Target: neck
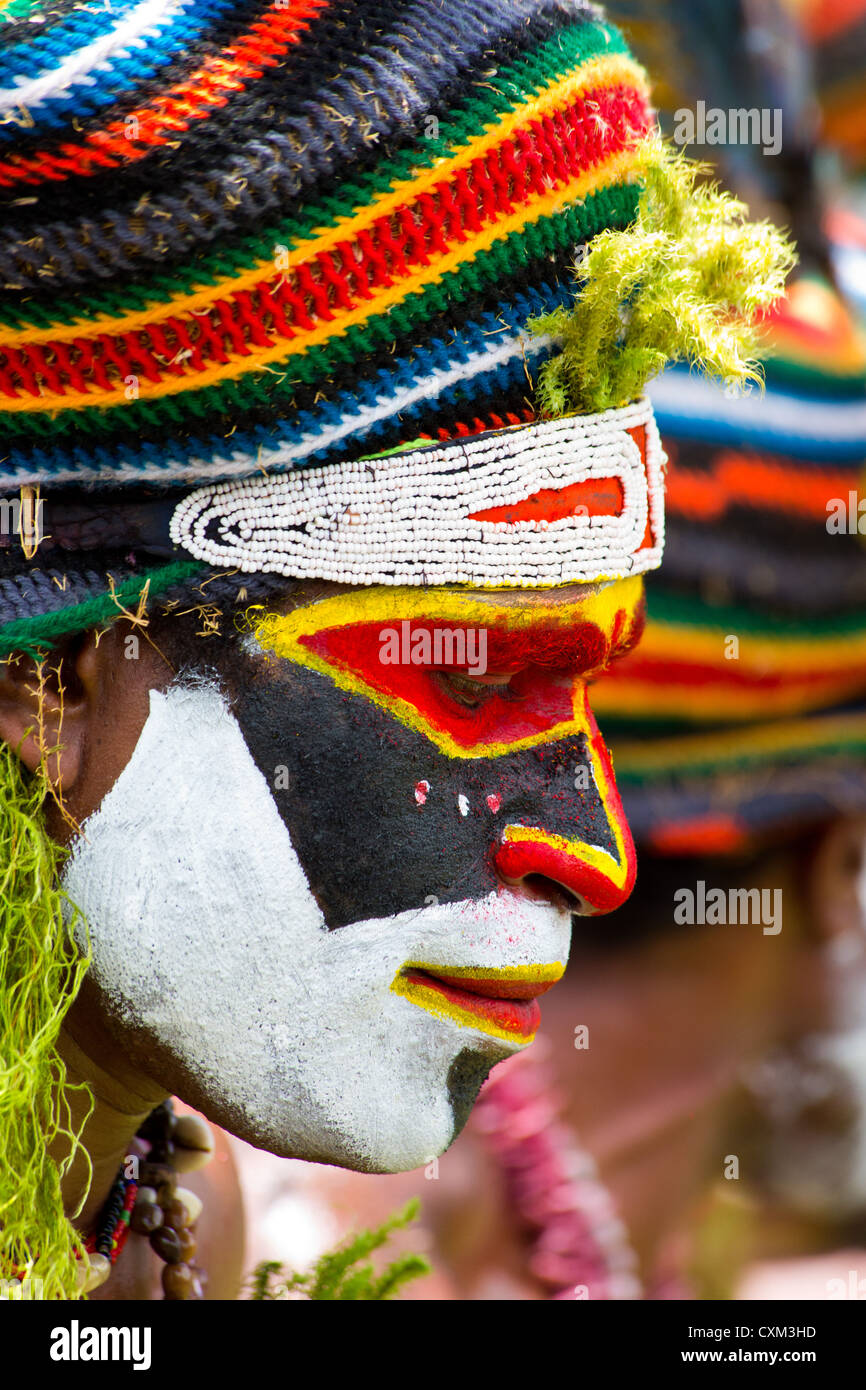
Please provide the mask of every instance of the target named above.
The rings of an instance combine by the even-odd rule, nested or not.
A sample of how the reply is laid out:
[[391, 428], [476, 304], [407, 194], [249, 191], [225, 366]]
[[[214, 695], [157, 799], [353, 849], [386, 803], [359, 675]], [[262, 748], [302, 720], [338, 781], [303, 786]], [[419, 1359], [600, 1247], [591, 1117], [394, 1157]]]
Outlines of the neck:
[[[82, 1130], [82, 1144], [92, 1163], [92, 1181], [86, 1158], [79, 1151], [62, 1181], [63, 1209], [82, 1233], [93, 1226], [137, 1131], [152, 1109], [166, 1098], [166, 1092], [147, 1078], [128, 1072], [120, 1065], [107, 1069], [103, 1061], [97, 1062], [64, 1027], [59, 1038], [58, 1051], [66, 1066], [68, 1081], [75, 1085], [85, 1083], [95, 1102]], [[70, 1129], [76, 1131], [90, 1108], [90, 1096], [82, 1089], [70, 1096]]]

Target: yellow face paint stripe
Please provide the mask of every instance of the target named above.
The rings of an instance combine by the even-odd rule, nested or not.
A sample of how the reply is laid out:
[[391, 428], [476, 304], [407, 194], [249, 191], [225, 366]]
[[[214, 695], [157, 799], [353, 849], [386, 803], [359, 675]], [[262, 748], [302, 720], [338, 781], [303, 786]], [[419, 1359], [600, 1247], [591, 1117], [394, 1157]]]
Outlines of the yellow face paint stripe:
[[[599, 791], [617, 849], [617, 859], [601, 848], [590, 845], [583, 841], [571, 841], [563, 837], [532, 827], [509, 825], [505, 827], [502, 838], [505, 843], [530, 843], [546, 845], [595, 869], [602, 874], [618, 889], [622, 889], [628, 876], [629, 866], [618, 816], [611, 814], [609, 797], [600, 785]], [[594, 749], [591, 753], [598, 786], [598, 767]]]
[[[290, 270], [356, 236], [409, 201], [415, 201], [444, 180], [450, 180], [521, 129], [573, 102], [584, 92], [597, 87], [627, 85], [650, 97], [643, 69], [625, 55], [612, 55], [591, 60], [578, 72], [547, 84], [535, 101], [486, 126], [485, 131], [449, 159], [443, 159], [416, 178], [402, 180], [351, 217], [341, 218], [333, 227], [321, 230], [315, 237], [301, 243], [287, 254], [285, 269]], [[254, 287], [263, 279], [275, 279], [274, 259], [256, 261], [249, 269], [236, 277], [224, 277], [192, 294], [181, 294], [154, 304], [152, 309], [117, 316], [101, 315], [52, 328], [49, 338], [54, 341], [70, 341], [85, 334], [124, 334], [173, 317], [205, 311], [217, 301]], [[0, 345], [19, 347], [34, 339], [32, 332], [0, 332]], [[595, 171], [584, 171], [583, 179], [608, 167], [600, 164]], [[628, 164], [633, 167], [634, 155], [629, 155]]]
[[511, 1044], [522, 1045], [532, 1041], [536, 1030], [523, 1034], [505, 1030], [469, 1011], [460, 1008], [436, 990], [398, 975], [391, 986], [391, 991], [435, 1016], [449, 1020], [462, 1027], [466, 1027]]
[[[625, 836], [629, 834], [629, 846], [631, 846], [630, 832], [626, 823], [612, 769], [612, 761], [606, 766], [599, 756], [594, 740], [590, 738], [587, 742], [598, 792], [610, 826], [613, 832], [618, 861], [613, 871], [605, 868], [605, 864], [611, 861], [611, 856], [595, 847], [583, 845], [580, 851], [592, 865], [602, 872], [607, 872], [618, 889], [626, 884], [629, 872], [629, 854], [626, 848]], [[588, 692], [584, 691], [587, 713], [590, 718]], [[611, 804], [619, 808], [617, 815], [611, 812]]]
[[[292, 640], [328, 629], [377, 621], [391, 623], [406, 619], [451, 618], [482, 626], [503, 614], [512, 630], [535, 626], [541, 621], [569, 627], [576, 617], [586, 617], [608, 627], [618, 607], [635, 610], [643, 592], [643, 576], [633, 576], [604, 585], [568, 586], [580, 591], [567, 601], [529, 600], [524, 593], [518, 594], [519, 606], [502, 607], [502, 595], [492, 591], [490, 597], [481, 597], [450, 587], [385, 586], [381, 585], [359, 588], [299, 607], [286, 614], [267, 614], [262, 605], [246, 610], [258, 641], [262, 626], [278, 624], [279, 635]], [[510, 597], [514, 590], [504, 590]]]
[[565, 970], [565, 963], [558, 962], [507, 967], [445, 966], [428, 962], [412, 961], [406, 963], [401, 967], [402, 971], [413, 969], [435, 974], [439, 972], [447, 974], [450, 978], [495, 979], [505, 982], [530, 980], [534, 982], [546, 984], [555, 983], [560, 980]]

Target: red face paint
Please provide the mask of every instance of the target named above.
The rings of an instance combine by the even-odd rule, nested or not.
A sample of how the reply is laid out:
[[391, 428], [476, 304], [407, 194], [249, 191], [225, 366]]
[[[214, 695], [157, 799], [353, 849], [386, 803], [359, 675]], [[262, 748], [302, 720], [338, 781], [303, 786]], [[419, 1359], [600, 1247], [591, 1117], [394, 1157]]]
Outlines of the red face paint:
[[[513, 629], [491, 625], [484, 628], [486, 669], [478, 682], [487, 683], [493, 675], [511, 675], [506, 686], [485, 686], [490, 693], [474, 708], [458, 702], [440, 677], [450, 674], [473, 675], [469, 661], [436, 664], [436, 635], [447, 625], [429, 620], [404, 620], [385, 628], [382, 623], [358, 623], [300, 636], [301, 644], [331, 664], [354, 674], [379, 693], [406, 701], [433, 729], [449, 735], [460, 747], [469, 748], [479, 744], [511, 744], [555, 728], [574, 717], [574, 700], [578, 684], [591, 678], [638, 641], [643, 623], [642, 611], [634, 614], [630, 625], [625, 609], [618, 609], [610, 636], [596, 623], [585, 621], [569, 626], [545, 622]], [[383, 661], [383, 631], [396, 634], [399, 661]], [[457, 645], [440, 643], [439, 648], [453, 654]], [[425, 645], [431, 657], [427, 662], [421, 659]]]

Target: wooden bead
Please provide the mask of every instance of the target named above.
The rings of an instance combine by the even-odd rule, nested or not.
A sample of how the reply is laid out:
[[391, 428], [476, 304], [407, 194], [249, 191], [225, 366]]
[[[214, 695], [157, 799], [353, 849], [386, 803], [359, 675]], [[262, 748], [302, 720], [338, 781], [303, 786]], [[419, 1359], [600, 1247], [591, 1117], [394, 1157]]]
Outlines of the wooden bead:
[[167, 1300], [188, 1300], [195, 1297], [195, 1276], [189, 1265], [184, 1262], [166, 1265], [162, 1273], [162, 1287]]
[[190, 1225], [189, 1211], [184, 1203], [175, 1196], [166, 1206], [164, 1214], [164, 1225], [178, 1231]]
[[107, 1280], [111, 1272], [111, 1262], [106, 1256], [96, 1253], [88, 1253], [84, 1259], [76, 1262], [75, 1279], [77, 1289], [85, 1294], [94, 1290]]
[[175, 1187], [174, 1183], [170, 1184], [166, 1183], [159, 1186], [158, 1193], [158, 1201], [164, 1210], [173, 1199], [174, 1201]]
[[202, 1169], [211, 1162], [214, 1153], [201, 1150], [182, 1148], [178, 1147], [173, 1158], [174, 1167], [178, 1173], [191, 1173]]
[[173, 1141], [176, 1147], [203, 1151], [212, 1154], [214, 1147], [214, 1142], [212, 1130], [206, 1122], [198, 1116], [189, 1114], [177, 1117], [173, 1137]]
[[181, 1259], [183, 1262], [190, 1262], [194, 1257], [197, 1251], [197, 1242], [195, 1234], [192, 1230], [187, 1227], [176, 1231], [178, 1237]]
[[172, 1194], [177, 1184], [176, 1174], [173, 1167], [166, 1163], [158, 1164], [149, 1161], [141, 1165], [139, 1176], [142, 1183], [146, 1185], [155, 1187], [159, 1195], [163, 1188], [168, 1188]]
[[148, 1185], [139, 1185], [137, 1189], [136, 1200], [136, 1204], [142, 1202], [156, 1204], [158, 1200], [156, 1188]]
[[131, 1227], [136, 1233], [148, 1236], [162, 1227], [164, 1223], [164, 1214], [162, 1209], [158, 1204], [144, 1201], [137, 1200], [131, 1216]]
[[197, 1222], [202, 1210], [202, 1202], [198, 1195], [187, 1188], [178, 1186], [175, 1191], [174, 1196], [176, 1200], [183, 1203], [188, 1213], [187, 1225], [192, 1226]]
[[148, 1116], [138, 1132], [141, 1137], [151, 1142], [158, 1142], [171, 1136], [175, 1123], [175, 1117], [170, 1102], [161, 1104]]
[[175, 1147], [173, 1158], [173, 1166], [177, 1172], [191, 1172], [199, 1170], [210, 1162], [214, 1149], [214, 1140], [212, 1130], [206, 1122], [196, 1115], [181, 1115], [177, 1120], [173, 1140]]
[[150, 1243], [155, 1252], [168, 1264], [178, 1263], [181, 1258], [180, 1242], [177, 1233], [170, 1228], [163, 1226], [158, 1230], [152, 1233], [150, 1237]]
[[155, 1142], [152, 1146], [150, 1156], [150, 1161], [156, 1165], [170, 1164], [173, 1158], [175, 1150], [175, 1145], [173, 1141], [169, 1139], [163, 1139]]
[[84, 1287], [85, 1294], [94, 1290], [106, 1282], [110, 1275], [112, 1267], [110, 1259], [102, 1254], [94, 1253], [89, 1255], [89, 1271]]

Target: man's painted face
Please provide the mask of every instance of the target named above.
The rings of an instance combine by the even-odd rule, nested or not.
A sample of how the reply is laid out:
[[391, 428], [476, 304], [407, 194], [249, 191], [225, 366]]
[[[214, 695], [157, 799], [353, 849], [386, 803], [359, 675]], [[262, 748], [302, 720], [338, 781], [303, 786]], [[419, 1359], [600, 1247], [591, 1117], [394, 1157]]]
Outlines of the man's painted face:
[[77, 842], [66, 873], [68, 891], [90, 921], [94, 976], [113, 1015], [175, 1061], [214, 1120], [273, 1152], [375, 1171], [405, 1170], [429, 1161], [455, 1138], [490, 1067], [532, 1041], [540, 1016], [537, 999], [566, 968], [572, 912], [608, 912], [629, 895], [635, 858], [606, 753], [587, 703], [587, 682], [637, 641], [642, 623], [642, 581], [637, 577], [600, 587], [513, 598], [433, 589], [373, 588], [332, 597], [289, 612], [256, 611], [240, 658], [220, 673], [151, 693], [151, 713], [129, 763]]

